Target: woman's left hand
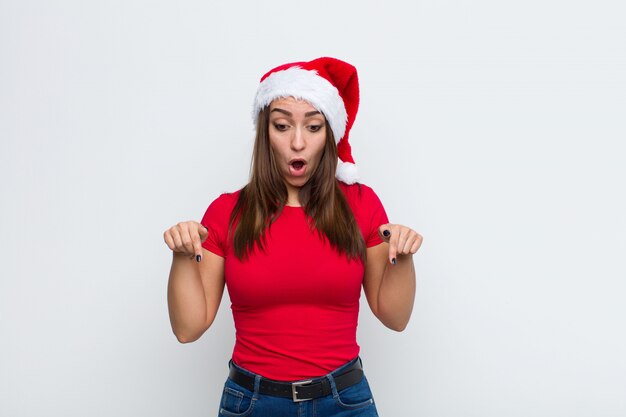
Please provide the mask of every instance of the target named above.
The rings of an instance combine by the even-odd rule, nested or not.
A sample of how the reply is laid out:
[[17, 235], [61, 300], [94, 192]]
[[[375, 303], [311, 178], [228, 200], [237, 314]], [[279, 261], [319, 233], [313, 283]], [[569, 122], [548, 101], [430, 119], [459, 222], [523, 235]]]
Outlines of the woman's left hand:
[[389, 259], [391, 263], [395, 265], [397, 263], [396, 256], [399, 255], [414, 255], [420, 247], [423, 240], [422, 236], [410, 228], [402, 225], [394, 224], [384, 224], [380, 226], [378, 231], [381, 239], [389, 244]]

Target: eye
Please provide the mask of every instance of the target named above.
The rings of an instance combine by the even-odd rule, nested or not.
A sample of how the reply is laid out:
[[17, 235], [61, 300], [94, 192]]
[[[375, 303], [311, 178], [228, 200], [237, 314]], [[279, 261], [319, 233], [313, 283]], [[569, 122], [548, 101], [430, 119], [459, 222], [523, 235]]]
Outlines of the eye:
[[318, 132], [322, 127], [322, 125], [311, 125], [308, 127], [311, 132]]
[[282, 132], [283, 131], [287, 130], [288, 126], [285, 124], [275, 123], [273, 124], [275, 129]]

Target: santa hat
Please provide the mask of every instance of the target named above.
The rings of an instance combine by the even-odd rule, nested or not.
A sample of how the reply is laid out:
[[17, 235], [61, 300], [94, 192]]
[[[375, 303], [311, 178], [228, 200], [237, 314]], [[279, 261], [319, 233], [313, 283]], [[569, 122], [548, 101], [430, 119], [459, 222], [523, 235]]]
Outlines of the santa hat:
[[349, 132], [354, 122], [358, 110], [359, 98], [359, 88], [356, 68], [350, 64], [334, 58], [324, 57], [307, 62], [296, 62], [282, 65], [271, 70], [262, 77], [254, 100], [253, 119], [256, 124], [259, 112], [277, 98], [284, 97], [292, 97], [305, 100], [324, 115], [330, 126], [336, 140], [339, 158], [336, 175], [337, 179], [347, 184], [352, 184], [358, 181], [358, 170], [352, 157], [350, 145], [348, 141]]

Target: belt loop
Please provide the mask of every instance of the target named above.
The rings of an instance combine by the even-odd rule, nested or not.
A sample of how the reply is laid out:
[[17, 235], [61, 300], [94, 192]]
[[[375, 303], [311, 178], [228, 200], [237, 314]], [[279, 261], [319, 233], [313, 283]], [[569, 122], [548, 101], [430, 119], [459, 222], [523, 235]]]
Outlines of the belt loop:
[[332, 393], [334, 398], [337, 398], [338, 396], [335, 380], [331, 372], [326, 375], [326, 377], [330, 384], [330, 388], [331, 392]]
[[253, 399], [257, 399], [259, 395], [261, 376], [257, 374], [255, 374], [254, 389]]

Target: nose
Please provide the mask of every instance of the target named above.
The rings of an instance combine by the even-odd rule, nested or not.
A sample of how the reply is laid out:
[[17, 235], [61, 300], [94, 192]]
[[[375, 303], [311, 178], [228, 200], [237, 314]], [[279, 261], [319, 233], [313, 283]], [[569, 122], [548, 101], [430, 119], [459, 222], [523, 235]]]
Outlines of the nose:
[[295, 151], [302, 151], [305, 147], [306, 143], [305, 141], [304, 132], [302, 132], [302, 128], [298, 127], [294, 130], [293, 137], [292, 135], [290, 146], [291, 144], [291, 149]]

